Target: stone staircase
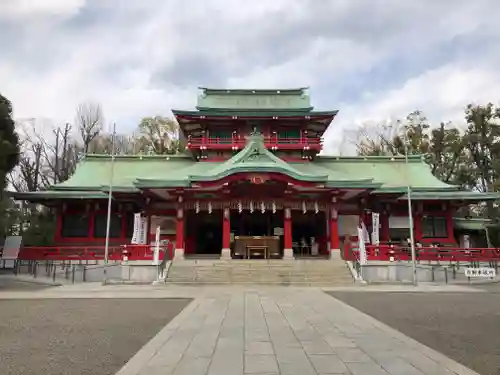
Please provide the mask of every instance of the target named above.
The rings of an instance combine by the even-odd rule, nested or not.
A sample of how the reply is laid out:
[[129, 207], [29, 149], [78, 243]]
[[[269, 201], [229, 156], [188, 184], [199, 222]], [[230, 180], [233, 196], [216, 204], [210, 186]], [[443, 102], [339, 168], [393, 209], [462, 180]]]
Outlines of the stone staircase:
[[174, 260], [169, 268], [165, 283], [184, 284], [259, 284], [282, 285], [316, 285], [320, 286], [345, 285], [352, 285], [354, 281], [349, 269], [343, 260], [222, 260], [187, 260]]

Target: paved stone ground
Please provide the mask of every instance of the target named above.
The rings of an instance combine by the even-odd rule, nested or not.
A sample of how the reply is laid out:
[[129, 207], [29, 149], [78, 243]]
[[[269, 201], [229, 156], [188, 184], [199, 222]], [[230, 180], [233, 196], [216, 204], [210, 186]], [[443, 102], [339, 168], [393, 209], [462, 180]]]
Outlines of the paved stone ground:
[[207, 289], [191, 304], [146, 345], [119, 371], [117, 375], [214, 375], [263, 374], [302, 375], [333, 374], [372, 375], [472, 374], [476, 373], [411, 339], [315, 288], [262, 288], [228, 288], [216, 288], [211, 292]]
[[[145, 344], [190, 302], [186, 299], [33, 299], [37, 297], [44, 298], [43, 294], [60, 288], [51, 288], [28, 294], [26, 289], [14, 287], [25, 298], [16, 300], [0, 298], [0, 375], [37, 375], [41, 374], [54, 375], [69, 375], [78, 374], [101, 375], [114, 374]], [[28, 288], [40, 287], [40, 285], [32, 284]]]
[[43, 285], [43, 284], [27, 282], [19, 280], [16, 280], [9, 275], [8, 277], [0, 274], [0, 291], [32, 291], [45, 289], [51, 286], [47, 285]]
[[476, 286], [477, 289], [483, 290], [488, 293], [356, 293], [336, 292], [330, 293], [335, 297], [387, 324], [407, 335], [436, 350], [441, 352], [471, 368], [483, 375], [500, 375], [500, 299], [498, 295], [500, 291], [500, 283], [486, 285]]

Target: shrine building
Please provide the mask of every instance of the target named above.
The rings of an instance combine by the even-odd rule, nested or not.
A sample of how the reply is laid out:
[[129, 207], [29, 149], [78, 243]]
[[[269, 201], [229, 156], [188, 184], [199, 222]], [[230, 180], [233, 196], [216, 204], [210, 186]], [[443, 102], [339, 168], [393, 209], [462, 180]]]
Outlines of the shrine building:
[[[415, 241], [422, 243], [457, 244], [461, 220], [453, 220], [457, 209], [468, 204], [497, 199], [497, 195], [460, 190], [437, 179], [421, 156], [409, 156], [406, 164], [404, 156], [322, 156], [323, 136], [337, 114], [337, 110], [315, 111], [306, 88], [271, 90], [234, 90], [201, 88], [195, 110], [173, 110], [186, 146], [185, 153], [174, 155], [115, 155], [112, 185], [112, 211], [110, 227], [110, 244], [115, 245], [129, 244], [132, 240], [147, 243], [154, 241], [156, 231], [159, 226], [161, 239], [173, 243], [174, 257], [270, 258], [317, 257], [332, 258], [341, 256], [342, 243], [346, 237], [356, 240], [358, 225], [362, 222], [369, 233], [375, 233], [380, 243], [405, 240], [409, 234], [407, 186], [411, 186]], [[88, 154], [80, 161], [75, 172], [68, 180], [43, 191], [14, 194], [15, 198], [34, 202], [51, 207], [57, 212], [57, 225], [53, 243], [60, 245], [103, 245], [106, 234], [107, 203], [112, 165], [112, 156]], [[378, 230], [372, 227], [373, 212], [379, 214]], [[140, 213], [143, 227], [139, 228], [137, 218]]]

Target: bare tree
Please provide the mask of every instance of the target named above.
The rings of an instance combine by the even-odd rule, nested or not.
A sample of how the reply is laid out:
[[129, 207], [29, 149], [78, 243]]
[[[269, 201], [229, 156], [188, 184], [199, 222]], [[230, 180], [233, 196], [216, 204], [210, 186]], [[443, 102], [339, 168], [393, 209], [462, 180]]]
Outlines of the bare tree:
[[345, 129], [342, 135], [342, 148], [348, 147], [353, 149], [354, 153], [361, 155], [395, 155], [399, 153], [395, 146], [393, 141], [400, 133], [402, 129], [400, 122], [392, 120], [388, 120], [384, 122], [367, 122], [354, 129]]
[[99, 104], [91, 103], [82, 103], [77, 106], [76, 121], [76, 125], [83, 142], [83, 151], [85, 154], [89, 152], [92, 141], [99, 135], [102, 130], [104, 120], [101, 106]]

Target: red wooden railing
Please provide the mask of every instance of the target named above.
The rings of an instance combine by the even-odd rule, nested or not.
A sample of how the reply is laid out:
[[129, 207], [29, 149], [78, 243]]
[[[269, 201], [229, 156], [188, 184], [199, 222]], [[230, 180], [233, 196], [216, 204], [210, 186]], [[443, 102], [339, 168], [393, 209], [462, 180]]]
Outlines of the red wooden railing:
[[[421, 261], [438, 261], [461, 262], [479, 262], [500, 261], [500, 248], [467, 248], [445, 247], [416, 247], [415, 252], [416, 260]], [[366, 245], [367, 260], [380, 261], [407, 261], [411, 260], [411, 251], [410, 247], [406, 247], [390, 245]], [[353, 247], [345, 254], [347, 259], [352, 260], [359, 259], [359, 251], [357, 247]]]
[[[234, 147], [243, 148], [247, 142], [244, 137], [234, 136], [236, 137], [190, 137], [187, 144], [189, 148], [198, 148], [201, 146], [213, 148], [221, 148]], [[275, 146], [277, 147], [286, 145], [287, 149], [291, 147], [299, 149], [305, 147], [321, 147], [322, 141], [320, 137], [285, 138], [280, 138], [276, 136], [266, 136], [262, 139], [267, 148]]]
[[[18, 257], [21, 260], [104, 260], [105, 254], [105, 246], [25, 246], [20, 249]], [[122, 245], [120, 246], [109, 246], [108, 251], [108, 258], [110, 261], [131, 260], [153, 260], [154, 254], [154, 245]], [[170, 260], [173, 254], [172, 244], [160, 247], [160, 260], [163, 260], [166, 255]]]

